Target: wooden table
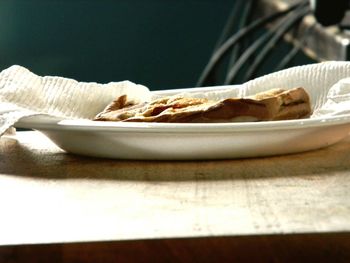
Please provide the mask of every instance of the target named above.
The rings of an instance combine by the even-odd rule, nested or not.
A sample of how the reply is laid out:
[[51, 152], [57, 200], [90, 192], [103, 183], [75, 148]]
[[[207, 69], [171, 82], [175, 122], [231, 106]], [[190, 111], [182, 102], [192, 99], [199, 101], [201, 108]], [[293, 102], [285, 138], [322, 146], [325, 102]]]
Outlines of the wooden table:
[[0, 141], [0, 262], [27, 262], [31, 258], [38, 262], [82, 262], [116, 262], [206, 262], [227, 262], [235, 259], [239, 262], [310, 262], [318, 259], [336, 262], [350, 262], [350, 137], [335, 145], [325, 149], [292, 155], [238, 160], [169, 162], [147, 161], [126, 161], [92, 158], [66, 154], [39, 132], [19, 132], [14, 136], [3, 136]]

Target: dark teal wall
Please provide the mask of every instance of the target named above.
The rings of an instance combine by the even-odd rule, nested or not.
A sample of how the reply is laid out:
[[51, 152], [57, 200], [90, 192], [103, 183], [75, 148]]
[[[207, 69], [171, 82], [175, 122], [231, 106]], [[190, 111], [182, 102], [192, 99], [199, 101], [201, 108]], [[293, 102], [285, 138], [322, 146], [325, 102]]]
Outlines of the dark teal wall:
[[153, 90], [160, 89], [190, 87], [194, 85], [200, 73], [208, 59], [232, 6], [233, 0], [93, 0], [0, 0], [0, 70], [14, 64], [20, 64], [41, 75], [58, 75], [74, 78], [81, 81], [90, 81], [105, 82], [122, 80], [126, 79], [146, 85]]

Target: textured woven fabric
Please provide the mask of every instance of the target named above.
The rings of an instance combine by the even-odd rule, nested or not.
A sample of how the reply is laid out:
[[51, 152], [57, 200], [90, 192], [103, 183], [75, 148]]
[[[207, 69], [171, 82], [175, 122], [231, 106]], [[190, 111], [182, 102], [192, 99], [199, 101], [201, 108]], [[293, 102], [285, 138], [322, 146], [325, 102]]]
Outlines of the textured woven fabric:
[[293, 67], [263, 76], [245, 83], [243, 85], [225, 86], [218, 87], [209, 92], [203, 92], [199, 91], [192, 93], [183, 93], [183, 96], [190, 96], [200, 98], [206, 98], [214, 100], [219, 100], [231, 97], [247, 97], [266, 90], [278, 88], [285, 89], [290, 89], [298, 87], [303, 87], [310, 95], [313, 112], [311, 118], [318, 118], [324, 116], [333, 116], [337, 115], [350, 114], [350, 62], [340, 61], [325, 62]]
[[16, 65], [4, 70], [0, 74], [0, 135], [17, 122], [22, 117], [40, 114], [46, 114], [58, 117], [74, 119], [89, 119], [95, 116], [99, 112], [116, 97], [125, 94], [137, 101], [147, 101], [150, 97], [150, 91], [144, 86], [135, 84], [129, 81], [113, 82], [105, 84], [78, 82], [72, 79], [48, 76], [42, 77], [35, 74], [23, 67]]

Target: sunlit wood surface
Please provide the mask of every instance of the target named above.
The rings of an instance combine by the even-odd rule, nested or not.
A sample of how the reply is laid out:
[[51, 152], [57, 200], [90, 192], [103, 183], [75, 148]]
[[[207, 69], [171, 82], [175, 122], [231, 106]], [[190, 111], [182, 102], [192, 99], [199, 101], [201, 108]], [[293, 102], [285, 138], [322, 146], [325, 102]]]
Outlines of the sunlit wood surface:
[[[5, 136], [0, 139], [0, 243], [0, 262], [27, 262], [20, 256], [29, 258], [40, 255], [44, 263], [46, 253], [57, 257], [60, 262], [67, 262], [75, 257], [74, 262], [85, 262], [84, 257], [95, 258], [94, 262], [114, 262], [107, 260], [118, 259], [114, 252], [118, 251], [119, 259], [135, 262], [148, 262], [142, 253], [149, 255], [160, 253], [158, 258], [168, 262], [194, 262], [193, 257], [203, 257], [202, 262], [209, 259], [212, 252], [224, 260], [240, 255], [248, 262], [253, 257], [255, 261], [275, 255], [275, 260], [270, 262], [287, 262], [289, 258], [283, 256], [295, 250], [307, 261], [308, 251], [324, 257], [338, 257], [338, 261], [350, 259], [350, 138], [328, 148], [310, 152], [277, 157], [236, 160], [171, 162], [145, 161], [123, 161], [83, 157], [65, 153], [38, 132], [19, 132], [14, 136]], [[105, 259], [100, 261], [99, 256], [107, 255]]]

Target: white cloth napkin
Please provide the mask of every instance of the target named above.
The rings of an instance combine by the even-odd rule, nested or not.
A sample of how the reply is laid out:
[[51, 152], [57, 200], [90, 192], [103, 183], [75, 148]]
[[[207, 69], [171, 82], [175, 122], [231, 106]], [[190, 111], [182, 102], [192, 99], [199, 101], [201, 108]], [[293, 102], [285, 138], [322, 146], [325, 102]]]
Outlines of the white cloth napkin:
[[129, 81], [113, 82], [105, 84], [78, 82], [72, 79], [49, 76], [41, 77], [18, 65], [14, 65], [0, 73], [0, 136], [20, 119], [23, 117], [40, 114], [46, 114], [58, 117], [76, 119], [89, 119], [95, 116], [99, 112], [116, 97], [125, 94], [136, 101], [140, 101], [149, 100], [151, 95], [149, 89], [141, 85], [135, 84]]
[[349, 113], [349, 104], [343, 102], [349, 102], [350, 96], [350, 81], [345, 79], [350, 78], [350, 62], [342, 61], [329, 61], [331, 62], [326, 62], [294, 67], [264, 76], [248, 82], [244, 84], [239, 95], [244, 96], [252, 95], [265, 89], [281, 88], [288, 89], [296, 87], [303, 87], [310, 95], [313, 108], [313, 113], [312, 118], [326, 115], [339, 115]]
[[350, 62], [338, 61], [331, 61], [329, 62], [318, 63], [294, 67], [276, 72], [260, 77], [237, 86], [224, 86], [215, 88], [208, 92], [197, 91], [193, 93], [182, 93], [186, 96], [190, 96], [218, 100], [230, 97], [246, 97], [264, 91], [277, 88], [288, 89], [298, 87], [302, 87], [307, 91], [310, 96], [313, 110], [312, 118], [350, 114]]
[[[9, 128], [15, 124], [22, 117], [40, 114], [46, 114], [58, 117], [73, 119], [91, 119], [116, 97], [125, 94], [137, 101], [148, 101], [153, 97], [149, 89], [141, 85], [137, 85], [129, 81], [113, 82], [106, 84], [78, 82], [74, 80], [60, 77], [41, 77], [20, 66], [13, 66], [0, 73], [0, 136]], [[350, 62], [325, 62], [308, 65], [294, 67], [266, 75], [238, 86], [218, 88], [218, 91], [204, 92], [199, 91], [191, 94], [194, 95], [207, 96], [213, 99], [220, 99], [224, 97], [242, 97], [252, 95], [258, 92], [274, 88], [282, 88], [287, 89], [297, 87], [304, 87], [310, 95], [314, 112], [311, 117], [316, 117], [332, 115], [350, 114]]]

